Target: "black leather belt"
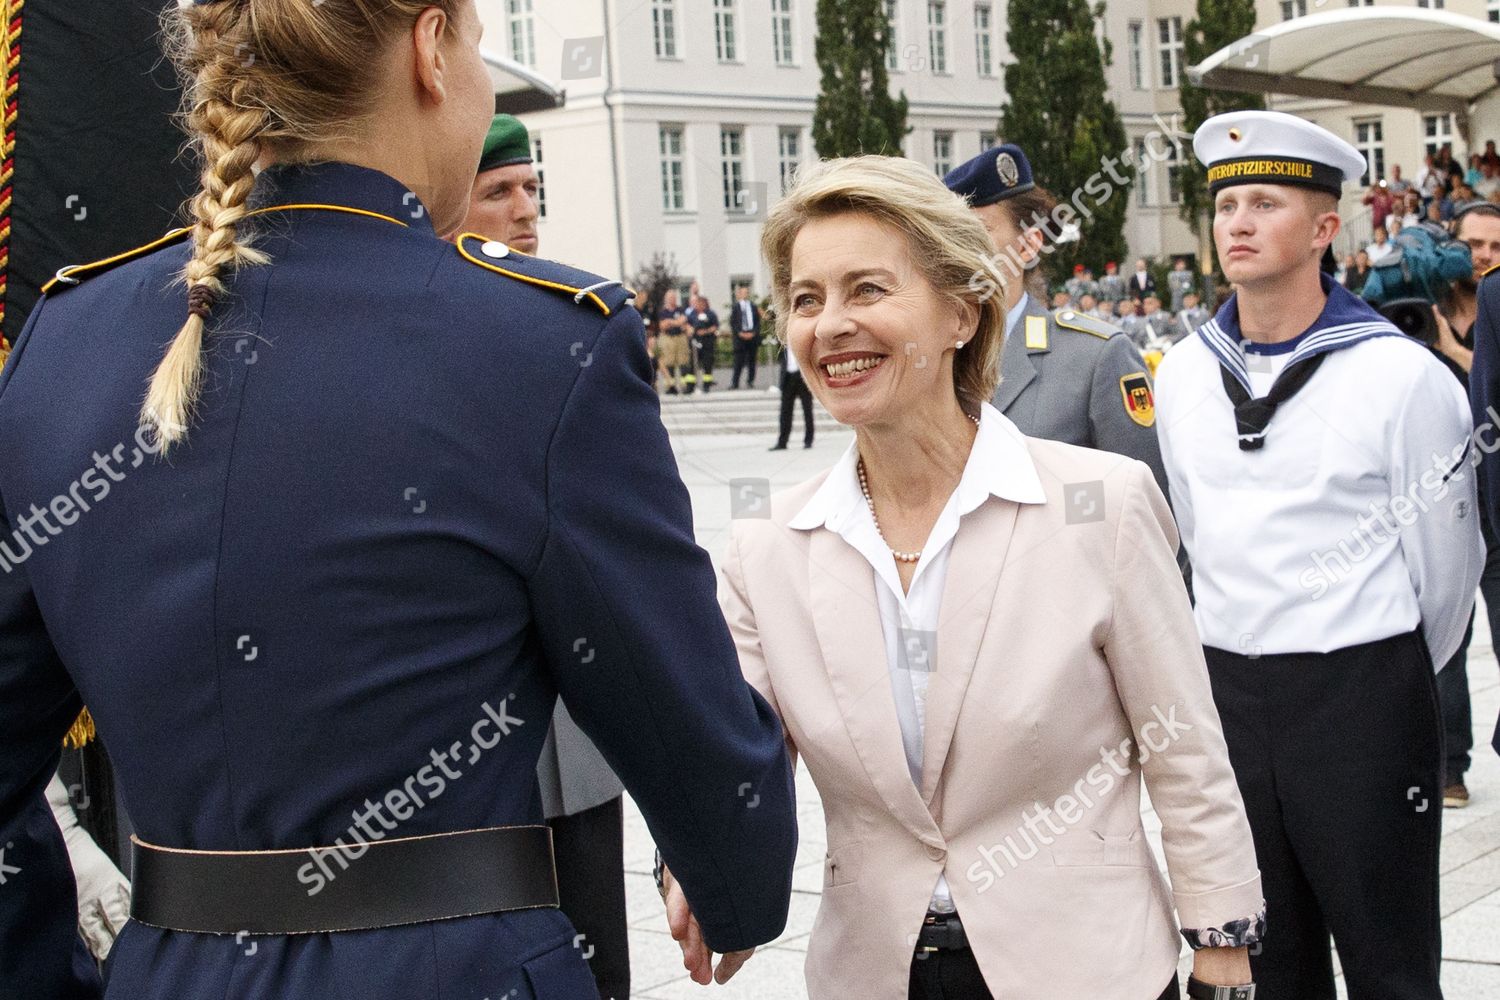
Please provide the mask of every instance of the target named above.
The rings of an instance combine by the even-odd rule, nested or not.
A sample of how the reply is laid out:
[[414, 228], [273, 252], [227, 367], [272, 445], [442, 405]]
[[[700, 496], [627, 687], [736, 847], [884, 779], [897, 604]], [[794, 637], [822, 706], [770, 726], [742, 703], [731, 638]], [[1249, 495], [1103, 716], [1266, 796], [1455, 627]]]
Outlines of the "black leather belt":
[[939, 914], [929, 913], [917, 937], [916, 948], [917, 953], [931, 953], [937, 951], [962, 949], [970, 946], [963, 926], [957, 913], [947, 914]]
[[149, 845], [132, 836], [132, 918], [143, 924], [182, 931], [221, 934], [303, 934], [378, 928], [505, 911], [558, 906], [551, 829], [545, 825], [491, 828], [436, 835], [389, 839], [341, 847], [246, 852], [191, 851]]

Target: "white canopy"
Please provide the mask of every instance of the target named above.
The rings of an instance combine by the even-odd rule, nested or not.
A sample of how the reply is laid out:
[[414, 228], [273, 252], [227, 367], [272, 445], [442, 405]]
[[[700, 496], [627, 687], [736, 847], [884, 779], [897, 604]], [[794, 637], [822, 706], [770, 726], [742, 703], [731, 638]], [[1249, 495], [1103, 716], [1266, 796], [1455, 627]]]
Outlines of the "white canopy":
[[482, 50], [481, 55], [489, 70], [496, 97], [496, 111], [515, 115], [563, 106], [565, 99], [564, 91], [534, 71], [511, 59]]
[[1500, 25], [1446, 11], [1382, 6], [1353, 8], [1319, 13], [1275, 24], [1223, 48], [1186, 72], [1192, 82], [1214, 89], [1277, 94], [1414, 108], [1431, 112], [1455, 112], [1462, 118], [1480, 98], [1497, 91], [1496, 64], [1500, 57]]

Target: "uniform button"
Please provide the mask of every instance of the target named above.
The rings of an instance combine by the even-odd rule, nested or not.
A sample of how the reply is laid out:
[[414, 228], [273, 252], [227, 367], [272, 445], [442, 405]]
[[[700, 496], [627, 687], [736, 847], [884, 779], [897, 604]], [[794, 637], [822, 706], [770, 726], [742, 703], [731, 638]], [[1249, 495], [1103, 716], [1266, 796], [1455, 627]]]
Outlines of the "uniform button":
[[1071, 321], [1074, 317], [1074, 313], [1071, 311], [1066, 311], [1060, 314], [1059, 318], [1065, 321]]
[[510, 251], [507, 245], [502, 242], [490, 240], [484, 243], [480, 248], [482, 253], [493, 258], [501, 259], [507, 257]]
[[936, 861], [940, 861], [945, 859], [947, 855], [946, 849], [940, 846], [934, 845], [927, 845], [926, 852], [930, 859]]

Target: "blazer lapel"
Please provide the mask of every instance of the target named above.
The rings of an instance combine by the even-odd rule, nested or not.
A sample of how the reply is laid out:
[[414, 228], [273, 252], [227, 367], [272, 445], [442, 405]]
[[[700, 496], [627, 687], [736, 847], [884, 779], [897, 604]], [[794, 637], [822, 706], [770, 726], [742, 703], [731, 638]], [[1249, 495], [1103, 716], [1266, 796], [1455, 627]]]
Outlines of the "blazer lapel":
[[1047, 312], [1032, 298], [1021, 318], [1021, 325], [1008, 333], [1003, 342], [1001, 361], [1001, 381], [992, 403], [1002, 414], [1037, 376], [1036, 369], [1031, 360], [1025, 341], [1025, 327], [1026, 317], [1035, 315], [1046, 316]]
[[865, 771], [890, 812], [922, 839], [936, 842], [941, 836], [912, 780], [905, 755], [889, 677], [886, 646], [875, 595], [874, 571], [863, 556], [832, 530], [815, 528], [810, 539], [809, 588], [812, 615], [827, 674], [848, 732]]
[[991, 497], [964, 518], [954, 539], [940, 607], [935, 669], [928, 681], [921, 797], [925, 805], [932, 805], [966, 693], [989, 622], [1020, 504]]

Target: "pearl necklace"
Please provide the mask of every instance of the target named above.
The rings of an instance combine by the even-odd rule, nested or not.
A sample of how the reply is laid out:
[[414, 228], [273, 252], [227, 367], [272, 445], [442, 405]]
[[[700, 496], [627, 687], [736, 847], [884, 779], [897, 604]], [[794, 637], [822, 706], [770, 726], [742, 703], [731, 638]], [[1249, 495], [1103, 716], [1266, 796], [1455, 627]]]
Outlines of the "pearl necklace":
[[[868, 507], [878, 535], [898, 562], [911, 563], [919, 562], [922, 554], [921, 550], [914, 552], [904, 552], [894, 549], [886, 541], [879, 524], [872, 495], [868, 485], [863, 458], [857, 461], [857, 472], [861, 490]], [[981, 423], [977, 417], [968, 414], [970, 420], [977, 426]]]

